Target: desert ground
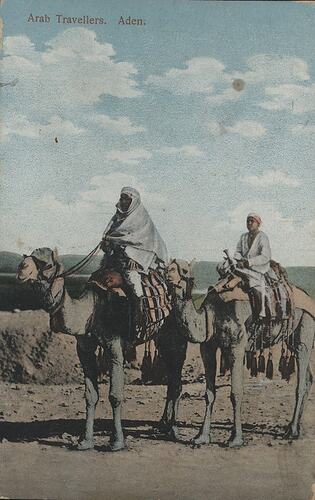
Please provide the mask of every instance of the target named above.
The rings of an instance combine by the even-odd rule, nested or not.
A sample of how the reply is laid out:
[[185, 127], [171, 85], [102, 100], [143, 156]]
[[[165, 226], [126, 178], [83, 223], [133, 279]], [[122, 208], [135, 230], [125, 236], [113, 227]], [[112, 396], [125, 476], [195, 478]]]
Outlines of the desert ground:
[[[180, 406], [180, 442], [174, 443], [166, 440], [154, 426], [163, 412], [166, 385], [140, 385], [138, 370], [126, 370], [127, 385], [125, 390], [124, 421], [127, 449], [116, 453], [109, 452], [110, 408], [107, 398], [108, 385], [105, 379], [100, 385], [100, 400], [97, 410], [95, 430], [96, 449], [83, 452], [76, 451], [75, 445], [83, 429], [85, 412], [83, 381], [72, 338], [49, 335], [47, 317], [42, 311], [24, 311], [14, 313], [0, 312], [0, 365], [2, 376], [0, 384], [0, 498], [37, 499], [144, 499], [148, 500], [181, 499], [273, 499], [311, 500], [314, 487], [315, 404], [314, 387], [311, 392], [303, 418], [301, 439], [290, 442], [281, 439], [293, 411], [295, 384], [295, 374], [289, 383], [280, 379], [276, 369], [278, 357], [275, 352], [275, 377], [271, 382], [261, 375], [252, 379], [247, 371], [243, 409], [245, 445], [239, 449], [230, 449], [224, 445], [229, 436], [232, 423], [232, 410], [229, 398], [230, 384], [229, 374], [217, 379], [217, 398], [214, 409], [211, 445], [193, 449], [190, 441], [196, 434], [202, 421], [204, 409], [204, 386], [198, 346], [190, 346], [183, 374], [183, 394]], [[313, 353], [312, 363], [314, 368], [315, 357]]]

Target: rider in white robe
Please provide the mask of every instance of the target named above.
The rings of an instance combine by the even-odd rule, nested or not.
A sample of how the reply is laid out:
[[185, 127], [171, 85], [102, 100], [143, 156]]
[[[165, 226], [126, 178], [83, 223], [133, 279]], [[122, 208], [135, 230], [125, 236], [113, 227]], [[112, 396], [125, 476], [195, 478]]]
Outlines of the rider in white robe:
[[150, 269], [154, 269], [165, 266], [168, 260], [166, 245], [161, 237], [144, 206], [142, 205], [139, 192], [135, 189], [131, 187], [124, 187], [121, 191], [120, 198], [116, 206], [117, 210], [104, 231], [102, 247], [108, 259], [113, 258], [118, 264], [118, 266], [123, 273], [126, 280], [133, 290], [136, 296], [140, 297], [142, 293], [141, 279], [138, 270], [148, 274]]
[[272, 279], [277, 279], [274, 271], [270, 268], [271, 250], [268, 236], [263, 232], [259, 230], [262, 221], [260, 216], [256, 213], [250, 213], [247, 217], [247, 224], [248, 232], [241, 235], [234, 254], [234, 258], [237, 262], [238, 271], [246, 276], [249, 282], [249, 288], [256, 288], [261, 295], [262, 301], [260, 316], [266, 317], [265, 306], [265, 299], [266, 293], [265, 276], [266, 272]]

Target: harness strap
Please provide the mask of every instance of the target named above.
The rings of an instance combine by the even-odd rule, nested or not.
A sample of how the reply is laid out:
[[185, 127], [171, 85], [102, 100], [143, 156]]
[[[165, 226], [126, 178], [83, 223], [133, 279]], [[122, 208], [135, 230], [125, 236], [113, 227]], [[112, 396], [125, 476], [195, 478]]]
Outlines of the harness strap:
[[86, 256], [79, 262], [66, 271], [56, 276], [53, 278], [57, 278], [69, 276], [74, 273], [77, 272], [87, 265], [95, 255], [97, 255], [98, 251], [100, 250], [101, 242], [99, 242], [97, 246]]

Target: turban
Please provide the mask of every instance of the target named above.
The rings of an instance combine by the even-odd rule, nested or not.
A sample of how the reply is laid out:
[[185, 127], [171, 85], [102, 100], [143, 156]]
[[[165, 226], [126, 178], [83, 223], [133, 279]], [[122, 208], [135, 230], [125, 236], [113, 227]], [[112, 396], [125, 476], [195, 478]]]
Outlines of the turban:
[[262, 222], [262, 219], [261, 218], [257, 213], [253, 212], [252, 212], [248, 214], [247, 219], [249, 218], [253, 218], [254, 220], [258, 222], [259, 226]]

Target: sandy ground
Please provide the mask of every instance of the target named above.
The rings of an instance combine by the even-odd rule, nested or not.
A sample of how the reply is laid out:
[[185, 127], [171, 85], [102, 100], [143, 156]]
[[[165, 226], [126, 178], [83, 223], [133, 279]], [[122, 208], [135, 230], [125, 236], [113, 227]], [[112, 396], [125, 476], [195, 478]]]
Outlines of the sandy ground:
[[[203, 499], [224, 500], [229, 499], [258, 500], [262, 499], [311, 500], [314, 482], [315, 392], [313, 387], [303, 419], [303, 432], [300, 440], [289, 443], [282, 440], [285, 427], [290, 420], [293, 410], [295, 386], [295, 375], [288, 384], [277, 373], [273, 381], [268, 381], [261, 376], [251, 379], [246, 371], [246, 380], [243, 413], [245, 446], [239, 450], [224, 447], [232, 427], [232, 410], [229, 399], [230, 385], [229, 376], [217, 378], [218, 389], [213, 418], [212, 444], [196, 449], [192, 448], [190, 441], [196, 434], [202, 421], [204, 410], [202, 370], [198, 346], [190, 346], [183, 374], [184, 385], [179, 417], [181, 440], [177, 443], [169, 442], [155, 430], [154, 425], [160, 418], [164, 407], [166, 386], [137, 385], [141, 373], [137, 370], [126, 370], [126, 379], [135, 383], [125, 386], [124, 425], [127, 449], [113, 454], [108, 449], [111, 418], [110, 407], [107, 398], [108, 386], [105, 382], [100, 385], [100, 400], [97, 410], [95, 430], [96, 446], [93, 451], [77, 452], [74, 446], [84, 426], [85, 408], [81, 369], [78, 362], [73, 339], [63, 336], [53, 336], [49, 333], [47, 315], [41, 311], [24, 311], [13, 313], [0, 313], [0, 368], [2, 381], [0, 385], [0, 498], [97, 500], [102, 499], [141, 499], [150, 500], [183, 499], [196, 500]], [[274, 356], [275, 372], [279, 356]]]
[[184, 385], [180, 411], [180, 423], [181, 443], [168, 442], [154, 430], [154, 424], [160, 417], [164, 406], [165, 386], [150, 386], [128, 385], [125, 392], [124, 419], [127, 449], [117, 453], [110, 453], [107, 448], [110, 428], [110, 409], [107, 400], [108, 384], [100, 384], [101, 399], [97, 409], [95, 450], [80, 452], [73, 449], [84, 423], [84, 388], [80, 385], [40, 385], [0, 383], [0, 441], [1, 458], [0, 477], [0, 498], [115, 499], [125, 498], [132, 499], [283, 499], [302, 500], [311, 499], [314, 480], [314, 420], [315, 398], [312, 390], [303, 419], [303, 434], [300, 440], [289, 443], [281, 439], [293, 407], [295, 378], [288, 384], [277, 377], [271, 383], [262, 378], [246, 380], [243, 414], [245, 445], [242, 449], [229, 449], [223, 446], [229, 435], [231, 427], [232, 410], [229, 401], [229, 376], [218, 378], [218, 390], [213, 421], [212, 444], [196, 449], [191, 448], [190, 442], [202, 420], [204, 405], [203, 397], [204, 385], [200, 383]]

